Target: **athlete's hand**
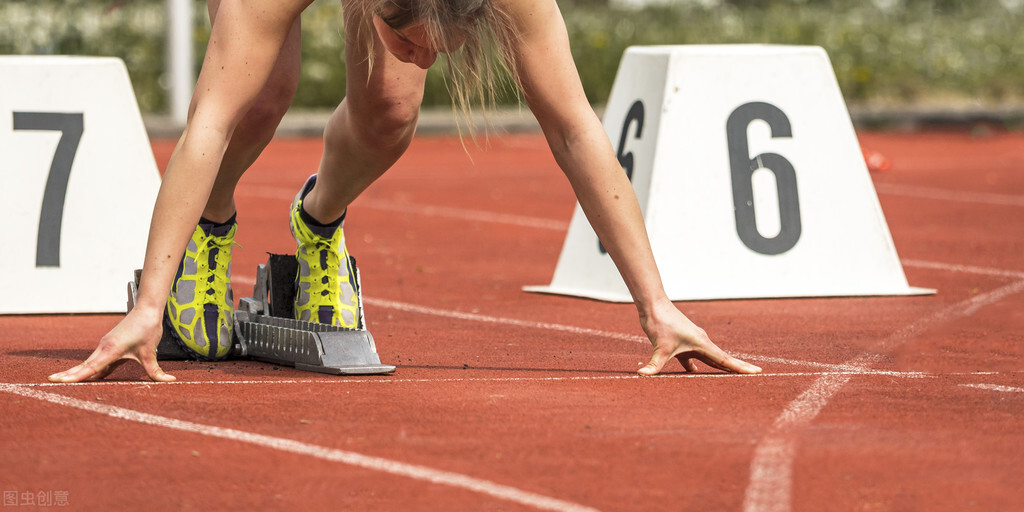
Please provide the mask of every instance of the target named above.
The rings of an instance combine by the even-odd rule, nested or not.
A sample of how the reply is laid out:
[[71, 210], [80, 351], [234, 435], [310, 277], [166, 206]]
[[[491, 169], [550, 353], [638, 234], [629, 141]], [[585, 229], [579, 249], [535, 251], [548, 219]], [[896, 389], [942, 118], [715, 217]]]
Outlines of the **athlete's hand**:
[[92, 378], [103, 379], [119, 366], [130, 360], [136, 361], [142, 365], [150, 379], [161, 382], [175, 381], [175, 377], [165, 373], [159, 366], [156, 357], [156, 348], [162, 334], [162, 309], [150, 310], [138, 305], [110, 331], [101, 338], [98, 346], [86, 361], [65, 371], [53, 374], [48, 377], [51, 382], [68, 383], [78, 382]]
[[670, 301], [666, 300], [654, 307], [649, 315], [641, 319], [641, 324], [655, 348], [649, 363], [639, 370], [639, 374], [649, 376], [658, 374], [672, 357], [678, 359], [688, 373], [698, 371], [694, 360], [699, 360], [712, 367], [728, 372], [750, 374], [761, 373], [761, 368], [731, 356], [712, 342], [704, 330], [697, 326], [684, 315]]

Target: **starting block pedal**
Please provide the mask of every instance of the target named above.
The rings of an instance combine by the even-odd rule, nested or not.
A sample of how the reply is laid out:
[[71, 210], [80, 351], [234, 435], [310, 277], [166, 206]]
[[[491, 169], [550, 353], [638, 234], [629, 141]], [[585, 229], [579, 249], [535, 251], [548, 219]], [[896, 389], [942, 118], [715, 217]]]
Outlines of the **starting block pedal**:
[[[295, 256], [270, 254], [267, 264], [258, 266], [253, 296], [241, 299], [235, 313], [233, 346], [229, 359], [250, 359], [294, 367], [300, 370], [339, 375], [364, 375], [393, 373], [396, 366], [382, 364], [376, 351], [374, 340], [365, 327], [359, 274], [353, 258], [352, 266], [355, 270], [357, 294], [360, 302], [358, 328], [354, 329], [302, 321], [293, 319], [294, 279], [297, 269]], [[182, 360], [193, 359], [181, 347], [165, 324], [162, 338], [157, 348], [157, 360]], [[128, 311], [132, 309], [136, 301], [141, 272], [137, 270], [133, 281], [128, 283]]]

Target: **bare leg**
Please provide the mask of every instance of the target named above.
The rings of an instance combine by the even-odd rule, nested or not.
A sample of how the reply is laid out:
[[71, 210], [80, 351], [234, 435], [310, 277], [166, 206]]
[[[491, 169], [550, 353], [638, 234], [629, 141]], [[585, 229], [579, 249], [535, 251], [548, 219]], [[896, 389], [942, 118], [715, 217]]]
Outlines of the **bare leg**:
[[[272, 138], [282, 118], [288, 109], [296, 91], [300, 75], [301, 59], [300, 21], [296, 18], [275, 63], [268, 80], [254, 103], [234, 130], [221, 164], [208, 201], [203, 212], [203, 218], [217, 222], [227, 221], [235, 212], [234, 191], [243, 173], [251, 166]], [[211, 20], [215, 19], [222, 0], [208, 0], [208, 7]]]
[[162, 315], [180, 257], [193, 230], [206, 205], [233, 133], [254, 104], [270, 77], [282, 47], [292, 31], [301, 12], [313, 0], [223, 0], [218, 10], [219, 23], [215, 23], [195, 91], [188, 123], [165, 172], [154, 208], [136, 307], [113, 329], [101, 339], [97, 348], [84, 363], [50, 376], [50, 380], [58, 382], [76, 382], [95, 376], [103, 377], [110, 366], [123, 359], [139, 361], [153, 380], [174, 380], [160, 369], [155, 356], [155, 350], [160, 337]]
[[[415, 65], [401, 62], [385, 49], [375, 33], [370, 49], [357, 39], [355, 27], [359, 26], [359, 8], [345, 8], [347, 85], [346, 97], [334, 112], [325, 129], [325, 148], [319, 168], [316, 184], [303, 202], [304, 210], [323, 223], [339, 218], [349, 204], [396, 161], [408, 147], [414, 134], [422, 99], [426, 72]], [[373, 52], [375, 59], [371, 75], [365, 57], [368, 52]]]

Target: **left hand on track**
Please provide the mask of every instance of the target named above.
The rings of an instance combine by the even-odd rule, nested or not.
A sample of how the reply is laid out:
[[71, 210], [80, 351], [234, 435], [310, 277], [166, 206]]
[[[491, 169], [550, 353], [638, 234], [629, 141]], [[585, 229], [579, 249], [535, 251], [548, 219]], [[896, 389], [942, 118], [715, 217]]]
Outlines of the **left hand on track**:
[[731, 356], [712, 342], [706, 332], [691, 321], [684, 315], [669, 301], [655, 306], [651, 314], [641, 320], [642, 326], [655, 348], [650, 362], [637, 372], [642, 375], [652, 376], [661, 372], [666, 363], [674, 357], [679, 360], [687, 372], [697, 372], [696, 359], [708, 365], [726, 372], [746, 374], [755, 374], [763, 371], [759, 367]]

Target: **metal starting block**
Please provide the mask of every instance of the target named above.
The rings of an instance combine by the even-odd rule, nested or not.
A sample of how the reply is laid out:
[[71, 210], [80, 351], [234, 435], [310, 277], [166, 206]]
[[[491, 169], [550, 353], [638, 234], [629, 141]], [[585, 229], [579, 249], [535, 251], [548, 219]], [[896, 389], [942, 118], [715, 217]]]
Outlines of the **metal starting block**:
[[[353, 329], [298, 320], [293, 319], [294, 281], [297, 270], [297, 262], [294, 256], [270, 254], [266, 265], [259, 265], [252, 297], [242, 298], [235, 312], [233, 344], [229, 359], [251, 359], [289, 366], [301, 370], [340, 375], [361, 375], [393, 373], [396, 366], [381, 364], [372, 336], [365, 328], [359, 272], [352, 258], [352, 267], [355, 271], [356, 290], [360, 305], [357, 329]], [[183, 360], [194, 359], [183, 349], [170, 328], [165, 324], [162, 338], [157, 348], [157, 360]], [[137, 270], [133, 281], [128, 283], [128, 311], [132, 309], [136, 301], [141, 271]]]

